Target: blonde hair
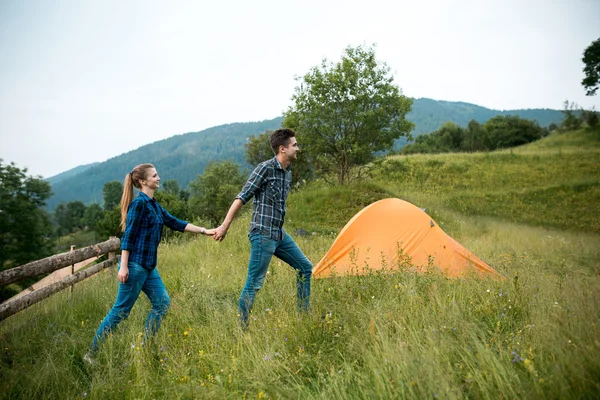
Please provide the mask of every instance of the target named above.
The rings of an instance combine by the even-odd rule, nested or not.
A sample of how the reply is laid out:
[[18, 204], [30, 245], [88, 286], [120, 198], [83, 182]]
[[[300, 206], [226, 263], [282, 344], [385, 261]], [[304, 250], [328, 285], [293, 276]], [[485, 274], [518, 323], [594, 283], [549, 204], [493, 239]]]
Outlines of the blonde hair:
[[133, 187], [141, 190], [141, 182], [147, 179], [148, 170], [155, 168], [152, 164], [140, 164], [133, 168], [133, 170], [125, 176], [122, 196], [120, 204], [121, 206], [121, 228], [124, 232], [126, 225], [126, 221], [129, 204], [133, 201]]

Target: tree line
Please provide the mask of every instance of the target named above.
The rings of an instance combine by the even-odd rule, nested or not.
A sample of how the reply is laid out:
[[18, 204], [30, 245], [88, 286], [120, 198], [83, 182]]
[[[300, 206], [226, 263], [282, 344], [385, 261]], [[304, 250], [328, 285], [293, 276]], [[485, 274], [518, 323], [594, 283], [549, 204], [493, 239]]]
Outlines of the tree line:
[[461, 127], [451, 122], [446, 123], [435, 132], [418, 136], [413, 143], [408, 144], [401, 150], [401, 154], [428, 153], [463, 152], [490, 151], [505, 148], [518, 146], [538, 140], [545, 136], [549, 133], [549, 129], [540, 127], [537, 122], [524, 119], [517, 116], [496, 116], [482, 124], [472, 119], [465, 128]]
[[547, 127], [540, 127], [537, 122], [510, 115], [500, 115], [491, 118], [483, 124], [475, 120], [471, 120], [465, 128], [450, 122], [446, 122], [437, 130], [430, 133], [417, 136], [414, 142], [406, 144], [398, 153], [403, 154], [490, 151], [523, 145], [541, 139], [553, 131], [567, 131], [585, 128], [597, 131], [599, 125], [600, 115], [597, 111], [581, 109], [574, 103], [568, 101], [564, 102], [563, 121], [559, 124], [552, 123]]

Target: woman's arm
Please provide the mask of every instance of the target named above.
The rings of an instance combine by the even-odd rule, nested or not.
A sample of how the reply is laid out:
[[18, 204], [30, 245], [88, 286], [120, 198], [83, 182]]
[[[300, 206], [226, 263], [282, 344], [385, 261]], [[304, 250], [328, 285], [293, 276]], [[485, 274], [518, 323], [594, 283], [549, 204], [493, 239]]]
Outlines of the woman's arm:
[[121, 250], [125, 250], [132, 251], [136, 242], [140, 228], [142, 219], [146, 217], [146, 205], [141, 201], [135, 199], [128, 207], [125, 230], [121, 239]]
[[203, 227], [200, 227], [179, 219], [173, 216], [163, 207], [157, 203], [158, 204], [163, 216], [164, 224], [166, 226], [173, 230], [184, 232], [188, 232], [210, 236], [212, 236], [214, 232], [213, 228], [208, 230]]
[[188, 223], [183, 231], [188, 232], [195, 233], [204, 235], [208, 236], [212, 236], [214, 234], [215, 230], [216, 229], [207, 229], [203, 227], [199, 227], [190, 223]]
[[128, 266], [129, 250], [122, 250], [121, 257], [120, 266], [118, 274], [118, 280], [122, 283], [126, 283], [128, 279], [129, 273]]

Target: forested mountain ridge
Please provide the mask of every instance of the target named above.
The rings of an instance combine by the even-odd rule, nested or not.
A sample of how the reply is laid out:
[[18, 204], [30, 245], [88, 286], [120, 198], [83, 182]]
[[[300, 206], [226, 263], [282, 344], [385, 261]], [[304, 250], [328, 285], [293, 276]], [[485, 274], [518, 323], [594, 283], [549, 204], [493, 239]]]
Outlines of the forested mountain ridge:
[[498, 115], [515, 115], [525, 119], [536, 120], [540, 126], [546, 127], [553, 122], [557, 124], [562, 120], [563, 116], [562, 112], [558, 110], [546, 109], [499, 110], [495, 110], [468, 103], [460, 102], [441, 101], [424, 98], [414, 100], [411, 112], [407, 114], [407, 118], [416, 125], [412, 135], [425, 133], [429, 133], [436, 130], [444, 123], [450, 121], [460, 126], [464, 127], [473, 119], [480, 123], [484, 123], [491, 118]]
[[[282, 116], [273, 119], [257, 122], [235, 123], [217, 126], [198, 132], [192, 132], [173, 136], [163, 140], [148, 144], [124, 154], [112, 158], [104, 162], [81, 166], [47, 179], [52, 185], [53, 196], [47, 201], [47, 208], [52, 211], [59, 203], [79, 200], [87, 204], [93, 202], [102, 203], [103, 199], [102, 188], [105, 183], [112, 180], [122, 181], [125, 175], [134, 166], [143, 162], [153, 163], [164, 180], [176, 179], [184, 189], [198, 174], [202, 174], [206, 165], [211, 161], [228, 160], [244, 165], [245, 145], [248, 136], [260, 134], [267, 130], [274, 130], [281, 126]], [[495, 115], [517, 115], [522, 118], [536, 120], [542, 126], [548, 126], [551, 122], [558, 123], [564, 118], [560, 111], [547, 109], [510, 110], [500, 111], [462, 102], [439, 101], [425, 98], [420, 98], [413, 101], [412, 110], [406, 117], [415, 124], [413, 135], [431, 132], [438, 129], [444, 122], [450, 121], [460, 126], [466, 126], [473, 118], [482, 124]], [[395, 148], [400, 148], [406, 141], [397, 141]]]
[[98, 164], [98, 161], [93, 163], [87, 164], [76, 167], [56, 175], [46, 179], [50, 184], [54, 186], [59, 182], [73, 177]]
[[86, 169], [82, 172], [68, 179], [61, 180], [52, 185], [53, 196], [47, 201], [47, 208], [52, 210], [62, 202], [79, 200], [87, 204], [92, 202], [103, 203], [102, 189], [105, 183], [112, 180], [122, 181], [124, 177], [135, 165], [146, 162], [154, 164], [164, 180], [176, 179], [182, 188], [186, 188], [190, 182], [199, 174], [203, 173], [205, 167], [209, 162], [217, 160], [232, 160], [240, 164], [244, 162], [245, 149], [244, 145], [249, 136], [262, 133], [266, 130], [273, 130], [281, 126], [282, 117], [259, 122], [235, 123], [213, 127], [199, 132], [192, 132], [175, 136], [145, 145], [137, 149], [115, 157]]

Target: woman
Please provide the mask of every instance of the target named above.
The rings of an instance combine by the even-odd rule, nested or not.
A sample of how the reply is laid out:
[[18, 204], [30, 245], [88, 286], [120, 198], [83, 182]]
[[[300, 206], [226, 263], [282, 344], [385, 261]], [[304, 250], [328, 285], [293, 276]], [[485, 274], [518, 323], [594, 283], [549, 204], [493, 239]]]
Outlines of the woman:
[[[141, 291], [147, 295], [152, 306], [145, 324], [145, 338], [156, 333], [170, 305], [170, 298], [156, 268], [157, 262], [157, 249], [161, 239], [163, 225], [180, 232], [189, 232], [212, 236], [214, 231], [199, 227], [173, 217], [153, 198], [154, 192], [159, 187], [160, 179], [154, 166], [150, 164], [142, 164], [135, 167], [125, 178], [121, 204], [121, 227], [124, 232], [121, 242], [121, 258], [118, 272], [119, 288], [115, 304], [100, 325], [84, 358], [87, 363], [94, 364], [99, 342], [119, 324], [123, 319], [127, 318]], [[132, 201], [134, 186], [140, 190], [139, 195]]]

